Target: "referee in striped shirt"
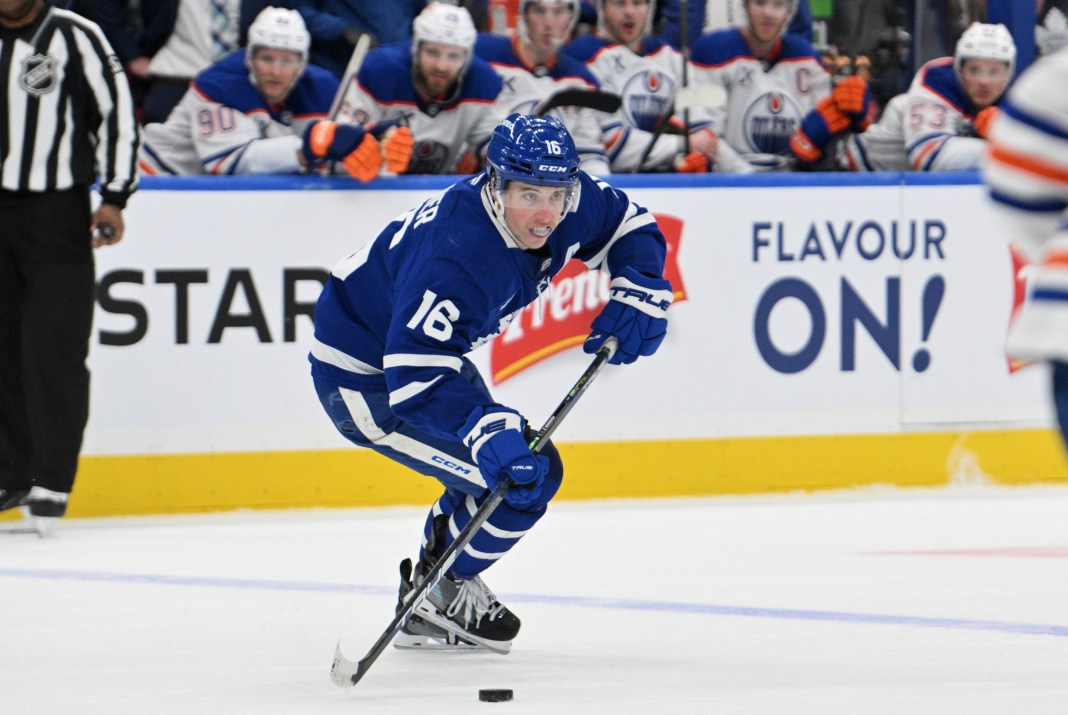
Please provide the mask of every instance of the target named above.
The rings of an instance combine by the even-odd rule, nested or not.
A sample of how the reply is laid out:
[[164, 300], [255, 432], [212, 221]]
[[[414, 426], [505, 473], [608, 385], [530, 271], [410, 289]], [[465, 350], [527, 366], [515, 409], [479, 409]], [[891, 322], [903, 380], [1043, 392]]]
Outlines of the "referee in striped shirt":
[[[88, 412], [89, 374], [86, 365], [94, 304], [95, 269], [92, 248], [120, 242], [124, 228], [122, 211], [136, 186], [136, 159], [139, 136], [129, 89], [120, 64], [97, 24], [37, 0], [0, 0], [0, 347], [0, 511], [25, 503], [33, 516], [48, 519], [63, 516], [74, 480]], [[89, 190], [99, 184], [102, 202], [94, 214]]]

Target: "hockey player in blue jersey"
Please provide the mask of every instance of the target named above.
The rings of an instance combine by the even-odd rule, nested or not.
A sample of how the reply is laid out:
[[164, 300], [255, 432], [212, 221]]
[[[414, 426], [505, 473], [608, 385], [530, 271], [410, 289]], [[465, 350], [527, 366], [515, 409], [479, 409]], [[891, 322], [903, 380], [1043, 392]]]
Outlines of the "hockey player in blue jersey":
[[562, 483], [563, 463], [551, 442], [536, 457], [527, 446], [532, 432], [520, 412], [495, 401], [467, 354], [501, 333], [523, 308], [537, 298], [572, 257], [610, 272], [611, 298], [595, 320], [583, 349], [593, 354], [613, 335], [619, 343], [611, 363], [629, 363], [654, 353], [664, 339], [672, 288], [663, 275], [667, 244], [652, 214], [607, 184], [581, 171], [576, 146], [561, 122], [555, 117], [512, 114], [495, 128], [489, 144], [486, 171], [458, 183], [394, 220], [373, 240], [334, 267], [316, 306], [315, 334], [310, 354], [314, 383], [323, 406], [343, 436], [441, 482], [446, 489], [428, 513], [419, 563], [402, 562], [401, 599], [416, 585], [502, 477], [509, 476], [516, 484], [404, 627], [395, 642], [400, 647], [480, 647], [507, 653], [521, 621], [495, 598], [479, 576], [535, 525]]

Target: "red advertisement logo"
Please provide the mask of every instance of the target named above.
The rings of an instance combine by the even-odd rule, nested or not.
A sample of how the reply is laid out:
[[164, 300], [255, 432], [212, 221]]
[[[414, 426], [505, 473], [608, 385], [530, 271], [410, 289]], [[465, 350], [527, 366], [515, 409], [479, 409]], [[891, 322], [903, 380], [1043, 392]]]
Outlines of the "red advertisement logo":
[[[1013, 299], [1013, 307], [1009, 322], [1010, 326], [1016, 318], [1025, 301], [1027, 292], [1027, 281], [1031, 264], [1023, 253], [1010, 244], [1010, 250], [1014, 280]], [[1031, 364], [1030, 361], [1007, 355], [1008, 366], [1010, 374], [1015, 372]]]
[[[492, 341], [489, 347], [492, 385], [499, 384], [537, 363], [564, 350], [581, 345], [589, 334], [591, 323], [608, 299], [609, 276], [600, 270], [590, 270], [580, 261], [572, 259], [552, 281], [552, 286], [542, 299], [526, 307], [513, 321], [507, 330]], [[654, 214], [667, 243], [665, 275], [672, 285], [675, 303], [686, 300], [686, 292], [678, 260], [683, 221], [673, 216]]]

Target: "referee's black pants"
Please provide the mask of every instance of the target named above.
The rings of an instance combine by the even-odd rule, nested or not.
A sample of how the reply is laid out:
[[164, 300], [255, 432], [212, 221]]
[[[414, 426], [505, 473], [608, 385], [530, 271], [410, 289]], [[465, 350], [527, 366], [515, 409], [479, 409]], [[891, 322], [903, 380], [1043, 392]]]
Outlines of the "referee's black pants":
[[23, 489], [35, 485], [59, 492], [72, 491], [89, 405], [89, 372], [86, 365], [94, 304], [95, 270], [89, 232], [91, 209], [88, 188], [54, 192], [0, 192], [0, 487]]

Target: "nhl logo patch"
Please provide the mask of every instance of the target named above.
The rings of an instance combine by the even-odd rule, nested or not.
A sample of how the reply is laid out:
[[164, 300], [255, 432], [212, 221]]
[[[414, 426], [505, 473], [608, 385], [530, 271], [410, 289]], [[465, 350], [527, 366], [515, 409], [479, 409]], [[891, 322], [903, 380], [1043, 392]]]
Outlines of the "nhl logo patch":
[[20, 86], [29, 93], [37, 96], [41, 96], [55, 89], [58, 80], [57, 71], [57, 61], [50, 55], [35, 54], [22, 61], [22, 73], [19, 79]]

